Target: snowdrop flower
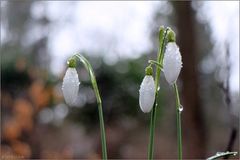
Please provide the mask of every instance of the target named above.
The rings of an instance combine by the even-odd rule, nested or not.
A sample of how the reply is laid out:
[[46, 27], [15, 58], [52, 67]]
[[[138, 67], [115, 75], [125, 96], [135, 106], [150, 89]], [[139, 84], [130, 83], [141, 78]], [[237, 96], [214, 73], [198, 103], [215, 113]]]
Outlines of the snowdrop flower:
[[77, 72], [75, 68], [76, 64], [74, 63], [77, 63], [72, 60], [74, 59], [70, 59], [68, 62], [68, 66], [69, 66], [67, 70], [63, 79], [62, 89], [64, 97], [65, 100], [68, 105], [74, 105], [74, 103], [78, 95], [79, 86], [80, 82], [79, 81]]
[[139, 92], [139, 102], [141, 110], [145, 113], [146, 113], [150, 112], [153, 107], [153, 106], [155, 99], [155, 87], [154, 80], [152, 76], [152, 67], [150, 66], [146, 68], [146, 74], [141, 84]]
[[182, 58], [180, 53], [179, 48], [176, 44], [175, 42], [169, 42], [166, 47], [166, 49], [163, 61], [163, 68], [165, 77], [167, 81], [170, 85], [173, 85], [176, 81], [179, 75], [180, 71], [182, 67]]

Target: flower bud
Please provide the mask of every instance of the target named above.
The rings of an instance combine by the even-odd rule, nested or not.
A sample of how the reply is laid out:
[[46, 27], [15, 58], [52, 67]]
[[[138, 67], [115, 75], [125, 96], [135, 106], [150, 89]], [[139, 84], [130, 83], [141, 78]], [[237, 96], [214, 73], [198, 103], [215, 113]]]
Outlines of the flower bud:
[[145, 113], [146, 113], [150, 112], [153, 107], [153, 106], [155, 99], [155, 89], [154, 80], [152, 76], [153, 75], [146, 75], [143, 80], [140, 87], [139, 94], [139, 102], [141, 110]]
[[168, 41], [169, 42], [175, 42], [176, 41], [175, 36], [175, 35], [174, 31], [170, 28], [169, 27], [169, 31], [167, 35]]
[[179, 48], [176, 44], [175, 42], [169, 42], [166, 47], [166, 50], [164, 55], [163, 64], [163, 68], [165, 77], [168, 83], [171, 85], [175, 83], [179, 75], [180, 71], [182, 67], [182, 58], [180, 53]]
[[71, 106], [72, 104], [73, 106], [76, 99], [78, 94], [79, 86], [80, 82], [79, 81], [77, 72], [75, 68], [73, 68], [69, 67], [67, 70], [65, 75], [63, 79], [62, 89], [64, 97], [65, 100], [67, 104]]

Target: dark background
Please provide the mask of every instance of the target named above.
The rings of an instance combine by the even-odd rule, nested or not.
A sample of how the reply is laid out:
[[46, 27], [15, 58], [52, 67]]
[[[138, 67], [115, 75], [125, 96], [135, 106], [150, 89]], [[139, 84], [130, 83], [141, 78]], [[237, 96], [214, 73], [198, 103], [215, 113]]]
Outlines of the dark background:
[[[193, 3], [189, 2], [166, 2], [173, 9], [169, 14], [165, 14], [160, 10], [165, 7], [159, 5], [154, 14], [152, 22], [149, 26], [153, 47], [148, 53], [141, 53], [140, 57], [133, 59], [119, 59], [115, 64], [110, 65], [105, 62], [101, 54], [93, 56], [88, 54], [88, 50], [81, 51], [93, 65], [102, 98], [109, 158], [132, 159], [146, 158], [150, 115], [142, 113], [138, 104], [138, 92], [140, 84], [144, 76], [144, 72], [148, 59], [155, 59], [157, 51], [157, 34], [159, 25], [171, 26], [177, 32], [177, 42], [180, 47], [183, 61], [183, 67], [178, 81], [181, 99], [184, 109], [182, 116], [183, 138], [183, 158], [206, 158], [220, 151], [230, 150], [239, 152], [239, 89], [231, 90], [229, 81], [231, 65], [229, 58], [230, 54], [229, 41], [224, 41], [221, 52], [226, 56], [222, 65], [218, 65], [210, 72], [204, 72], [201, 67], [206, 61], [211, 64], [219, 63], [212, 52], [215, 44], [211, 40], [211, 34], [210, 23], [197, 20], [197, 9], [206, 2]], [[81, 82], [79, 94], [79, 102], [73, 107], [69, 107], [65, 104], [61, 90], [61, 84], [65, 69], [56, 75], [50, 70], [50, 63], [56, 60], [49, 55], [53, 54], [48, 49], [50, 40], [47, 34], [42, 34], [41, 38], [34, 42], [25, 44], [24, 37], [32, 26], [40, 26], [43, 32], [58, 24], [44, 16], [36, 20], [31, 14], [32, 5], [37, 1], [15, 2], [1, 2], [1, 26], [7, 28], [7, 40], [1, 42], [1, 158], [43, 158], [47, 159], [58, 158], [80, 158], [95, 159], [101, 157], [101, 149], [97, 108], [95, 97], [87, 74], [82, 65], [78, 65], [79, 78]], [[166, 82], [162, 73], [159, 101], [155, 142], [155, 158], [164, 159], [176, 159], [177, 155], [175, 101], [173, 89]], [[220, 71], [226, 77], [222, 79], [217, 76]], [[239, 22], [239, 15], [235, 20]], [[99, 49], [98, 53], [105, 53]]]

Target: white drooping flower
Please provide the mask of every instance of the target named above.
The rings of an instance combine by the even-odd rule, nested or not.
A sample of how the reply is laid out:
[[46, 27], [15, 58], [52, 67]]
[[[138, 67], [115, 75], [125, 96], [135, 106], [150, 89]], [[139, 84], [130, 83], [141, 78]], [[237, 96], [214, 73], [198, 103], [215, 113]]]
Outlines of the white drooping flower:
[[78, 95], [79, 86], [80, 82], [79, 81], [77, 72], [75, 68], [73, 68], [69, 67], [67, 70], [63, 79], [62, 89], [64, 97], [66, 103], [71, 106], [72, 105], [74, 105], [74, 103]]
[[139, 94], [139, 102], [141, 110], [145, 113], [146, 113], [150, 112], [153, 107], [153, 106], [155, 99], [155, 87], [154, 80], [152, 76], [153, 75], [146, 75], [143, 80], [140, 87]]
[[175, 42], [169, 42], [166, 47], [166, 50], [164, 55], [163, 64], [163, 69], [165, 77], [168, 83], [171, 85], [176, 82], [177, 79], [179, 75], [180, 71], [182, 67], [182, 58], [180, 53], [179, 48]]

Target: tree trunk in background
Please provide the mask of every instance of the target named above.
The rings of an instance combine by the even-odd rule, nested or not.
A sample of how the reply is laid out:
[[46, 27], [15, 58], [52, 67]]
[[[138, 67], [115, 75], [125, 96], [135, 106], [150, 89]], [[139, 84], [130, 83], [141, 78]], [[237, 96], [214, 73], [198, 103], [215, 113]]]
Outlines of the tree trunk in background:
[[202, 117], [201, 110], [201, 106], [200, 99], [198, 91], [199, 87], [198, 80], [197, 60], [195, 42], [194, 20], [195, 13], [191, 6], [191, 1], [185, 2], [174, 2], [173, 5], [175, 9], [176, 14], [177, 22], [176, 26], [178, 30], [177, 40], [180, 47], [180, 51], [182, 55], [183, 64], [183, 68], [181, 73], [182, 87], [181, 93], [183, 102], [184, 110], [182, 114], [183, 138], [183, 158], [205, 158], [206, 145], [205, 136], [205, 130]]

